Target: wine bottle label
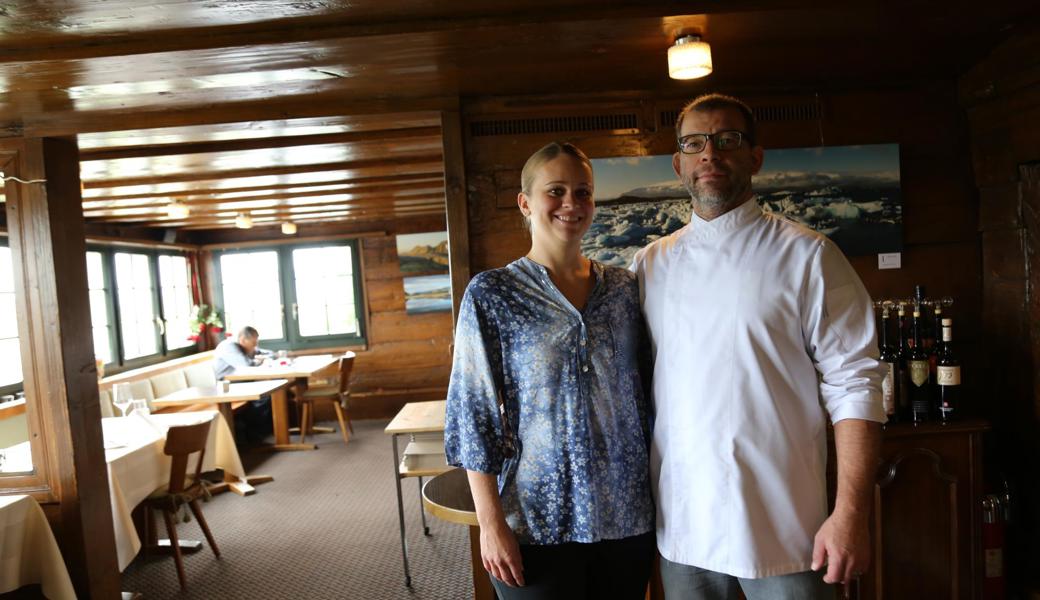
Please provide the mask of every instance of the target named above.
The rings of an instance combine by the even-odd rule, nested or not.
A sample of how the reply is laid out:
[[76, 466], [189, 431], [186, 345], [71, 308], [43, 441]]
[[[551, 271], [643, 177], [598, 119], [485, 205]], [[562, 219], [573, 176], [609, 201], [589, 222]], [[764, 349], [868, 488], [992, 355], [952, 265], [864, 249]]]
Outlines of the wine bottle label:
[[986, 578], [1003, 577], [1003, 557], [1001, 548], [985, 549], [985, 574]]
[[891, 415], [895, 413], [895, 408], [896, 404], [895, 397], [895, 365], [892, 363], [885, 363], [886, 367], [885, 375], [882, 381], [883, 405], [886, 414]]
[[927, 383], [929, 376], [929, 362], [926, 360], [912, 360], [910, 363], [910, 375], [912, 383], [916, 386], [920, 387]]
[[953, 386], [961, 384], [961, 370], [960, 366], [937, 366], [937, 384], [945, 386]]

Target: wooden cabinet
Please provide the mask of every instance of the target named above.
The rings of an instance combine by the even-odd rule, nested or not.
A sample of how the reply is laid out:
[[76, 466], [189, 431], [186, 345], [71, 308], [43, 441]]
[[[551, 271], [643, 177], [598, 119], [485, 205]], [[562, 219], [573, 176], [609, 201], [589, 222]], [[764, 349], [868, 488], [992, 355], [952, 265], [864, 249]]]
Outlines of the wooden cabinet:
[[931, 424], [924, 425], [896, 424], [887, 426], [883, 434], [881, 462], [875, 487], [875, 502], [871, 526], [874, 555], [871, 568], [850, 591], [853, 598], [894, 600], [909, 599], [977, 599], [981, 597], [980, 503], [982, 498], [982, 435], [989, 427], [983, 420], [967, 420], [949, 425]]

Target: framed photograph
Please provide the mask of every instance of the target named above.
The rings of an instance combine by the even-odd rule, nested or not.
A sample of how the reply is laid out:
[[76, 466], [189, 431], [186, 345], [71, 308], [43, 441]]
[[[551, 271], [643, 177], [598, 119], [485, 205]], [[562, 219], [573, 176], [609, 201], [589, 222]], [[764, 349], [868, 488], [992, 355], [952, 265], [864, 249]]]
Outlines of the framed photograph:
[[[776, 213], [828, 236], [849, 256], [902, 251], [902, 206], [898, 144], [866, 145], [766, 150], [762, 171], [753, 177], [753, 188], [764, 211]], [[581, 246], [585, 255], [604, 263], [627, 267], [640, 248], [683, 227], [689, 220], [691, 206], [689, 195], [672, 169], [672, 155], [597, 159], [592, 160], [595, 175], [597, 214]]]
[[451, 292], [446, 230], [441, 232], [401, 235], [397, 236], [397, 248], [405, 295], [405, 309], [407, 314], [452, 311]]

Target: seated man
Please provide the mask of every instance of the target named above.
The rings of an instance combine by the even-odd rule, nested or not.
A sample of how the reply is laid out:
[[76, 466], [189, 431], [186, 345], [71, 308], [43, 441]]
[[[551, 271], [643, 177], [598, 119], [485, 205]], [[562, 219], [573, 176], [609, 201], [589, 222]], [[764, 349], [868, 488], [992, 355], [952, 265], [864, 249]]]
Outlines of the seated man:
[[[258, 331], [250, 326], [245, 326], [239, 332], [236, 338], [228, 338], [219, 343], [214, 351], [213, 368], [217, 379], [220, 381], [240, 367], [254, 366], [271, 353], [258, 347]], [[236, 438], [249, 444], [259, 444], [272, 430], [270, 396], [264, 396], [259, 400], [251, 402], [242, 410], [240, 419], [236, 419]]]

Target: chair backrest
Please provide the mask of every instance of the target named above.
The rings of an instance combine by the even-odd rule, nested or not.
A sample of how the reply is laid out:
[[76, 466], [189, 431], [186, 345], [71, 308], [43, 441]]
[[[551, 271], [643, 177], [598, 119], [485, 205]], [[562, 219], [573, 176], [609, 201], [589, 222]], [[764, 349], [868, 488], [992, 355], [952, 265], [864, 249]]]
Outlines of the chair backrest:
[[187, 472], [187, 460], [192, 453], [199, 452], [193, 479], [197, 481], [200, 475], [207, 441], [212, 420], [192, 425], [174, 426], [169, 428], [163, 453], [172, 457], [169, 485], [168, 491], [172, 493], [183, 491]]
[[349, 391], [349, 382], [355, 357], [355, 353], [351, 351], [347, 351], [340, 359], [339, 364], [339, 392], [341, 395]]

